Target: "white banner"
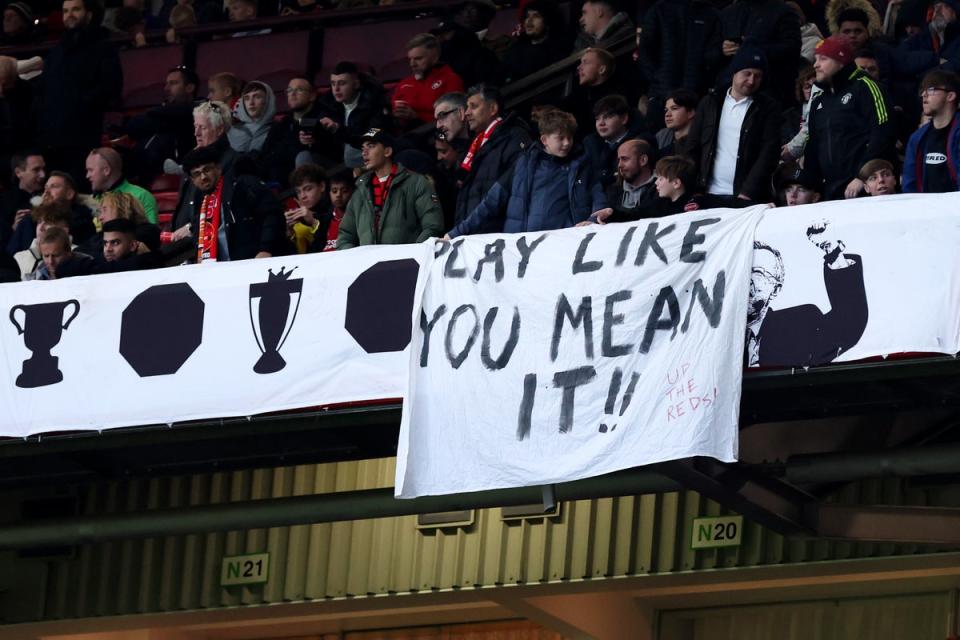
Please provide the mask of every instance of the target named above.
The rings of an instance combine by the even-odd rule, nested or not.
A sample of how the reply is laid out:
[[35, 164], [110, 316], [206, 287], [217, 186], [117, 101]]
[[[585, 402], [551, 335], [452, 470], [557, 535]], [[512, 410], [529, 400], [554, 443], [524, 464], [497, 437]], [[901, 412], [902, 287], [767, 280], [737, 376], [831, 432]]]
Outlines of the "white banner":
[[757, 230], [748, 322], [748, 353], [751, 366], [811, 366], [906, 352], [958, 353], [960, 343], [960, 193], [934, 195], [899, 195], [768, 210]]
[[421, 319], [412, 341], [410, 378], [399, 443], [396, 495], [403, 498], [565, 482], [650, 463], [694, 456], [710, 456], [723, 461], [736, 460], [744, 337], [743, 329], [754, 231], [765, 207], [740, 210], [712, 210], [627, 225], [594, 226], [540, 234], [492, 235], [456, 240], [437, 254], [424, 295]]
[[411, 323], [419, 309], [427, 269], [419, 268], [432, 260], [432, 245], [366, 247], [349, 251], [39, 282], [0, 285], [0, 342], [6, 366], [0, 368], [0, 433], [7, 437], [49, 431], [94, 429], [246, 415], [341, 402], [400, 397], [405, 392]]

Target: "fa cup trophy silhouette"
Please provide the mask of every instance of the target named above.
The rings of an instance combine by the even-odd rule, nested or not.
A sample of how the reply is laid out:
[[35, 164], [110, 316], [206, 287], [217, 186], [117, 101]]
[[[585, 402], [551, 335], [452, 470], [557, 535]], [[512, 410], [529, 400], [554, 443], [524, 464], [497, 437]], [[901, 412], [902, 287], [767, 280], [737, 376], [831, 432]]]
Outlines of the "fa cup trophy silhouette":
[[[286, 273], [282, 266], [280, 271], [277, 275], [270, 269], [267, 282], [251, 284], [249, 290], [249, 305], [251, 324], [256, 341], [262, 355], [252, 369], [257, 373], [262, 374], [276, 373], [287, 365], [279, 352], [290, 333], [298, 311], [302, 291], [303, 279], [290, 279], [295, 268]], [[295, 296], [296, 304], [292, 314], [289, 309]], [[257, 321], [253, 321], [256, 314]]]
[[[24, 337], [25, 346], [33, 353], [31, 357], [23, 362], [22, 371], [15, 381], [16, 386], [23, 388], [34, 388], [58, 383], [63, 380], [63, 374], [58, 367], [59, 358], [51, 355], [51, 351], [59, 342], [62, 336], [62, 331], [67, 329], [79, 313], [80, 305], [76, 299], [63, 302], [57, 302], [28, 305], [17, 305], [11, 308], [9, 316], [11, 322]], [[68, 306], [73, 306], [73, 311], [69, 318], [64, 321], [64, 312]], [[18, 310], [23, 312], [23, 320], [22, 324], [17, 321], [16, 314]]]

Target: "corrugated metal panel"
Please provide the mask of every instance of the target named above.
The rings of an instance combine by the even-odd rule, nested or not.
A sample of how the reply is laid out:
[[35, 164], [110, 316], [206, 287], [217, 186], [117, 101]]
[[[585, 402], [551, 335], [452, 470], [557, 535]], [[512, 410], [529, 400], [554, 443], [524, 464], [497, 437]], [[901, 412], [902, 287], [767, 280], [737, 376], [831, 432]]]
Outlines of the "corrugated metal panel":
[[[472, 527], [417, 530], [415, 516], [161, 538], [82, 546], [74, 559], [51, 562], [45, 605], [45, 619], [54, 619], [195, 609], [445, 589], [555, 581], [921, 553], [927, 550], [918, 546], [789, 541], [752, 523], [745, 524], [742, 547], [699, 551], [690, 550], [690, 521], [693, 516], [723, 514], [720, 506], [690, 491], [666, 494], [592, 500], [563, 504], [560, 517], [503, 522], [499, 509], [480, 510]], [[134, 481], [93, 487], [85, 495], [84, 514], [98, 514], [392, 486], [395, 460], [384, 459]], [[851, 485], [837, 498], [850, 503], [927, 504], [929, 492], [908, 488], [896, 478]], [[251, 587], [219, 588], [221, 557], [265, 551], [272, 555], [269, 582]]]
[[864, 638], [877, 639], [941, 640], [949, 635], [948, 624], [949, 594], [940, 593], [880, 598], [855, 599], [768, 605], [761, 607], [737, 607], [706, 610], [669, 612], [663, 615], [661, 640], [768, 640], [772, 638], [787, 640], [848, 640]]

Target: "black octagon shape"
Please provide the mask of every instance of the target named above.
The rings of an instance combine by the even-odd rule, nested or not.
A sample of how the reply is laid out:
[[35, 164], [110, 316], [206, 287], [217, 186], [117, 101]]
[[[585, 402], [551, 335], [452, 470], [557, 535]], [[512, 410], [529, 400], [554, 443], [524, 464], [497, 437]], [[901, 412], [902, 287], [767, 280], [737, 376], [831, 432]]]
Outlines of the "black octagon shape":
[[136, 296], [124, 310], [122, 316], [120, 343], [120, 353], [140, 377], [175, 374], [201, 344], [205, 304], [189, 285], [184, 283], [151, 286]]
[[348, 288], [345, 324], [345, 328], [359, 345], [368, 353], [396, 352], [404, 350], [411, 340], [413, 303], [419, 267], [416, 260], [404, 259], [378, 262], [361, 273]]

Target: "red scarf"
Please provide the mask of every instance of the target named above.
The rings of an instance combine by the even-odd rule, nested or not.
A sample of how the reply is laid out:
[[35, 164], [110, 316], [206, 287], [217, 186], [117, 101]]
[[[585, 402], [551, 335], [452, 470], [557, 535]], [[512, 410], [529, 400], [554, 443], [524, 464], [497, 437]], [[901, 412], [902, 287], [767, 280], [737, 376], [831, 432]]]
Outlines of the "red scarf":
[[216, 261], [221, 217], [221, 199], [223, 184], [223, 177], [221, 176], [212, 192], [204, 196], [201, 206], [198, 236], [198, 249], [197, 262], [201, 263], [208, 260]]
[[494, 131], [502, 122], [502, 118], [497, 117], [491, 123], [484, 132], [478, 135], [472, 142], [460, 166], [464, 170], [468, 172], [471, 170], [473, 160], [478, 152], [491, 136]]
[[381, 181], [378, 176], [374, 175], [371, 180], [373, 189], [374, 221], [374, 239], [379, 238], [379, 233], [382, 209], [384, 205], [393, 180], [397, 172], [397, 165], [393, 164], [390, 174], [385, 181]]

